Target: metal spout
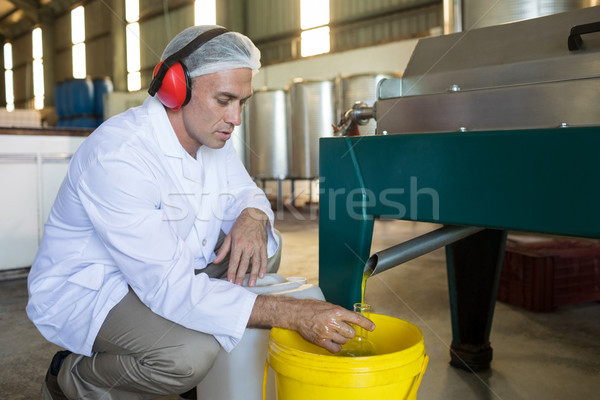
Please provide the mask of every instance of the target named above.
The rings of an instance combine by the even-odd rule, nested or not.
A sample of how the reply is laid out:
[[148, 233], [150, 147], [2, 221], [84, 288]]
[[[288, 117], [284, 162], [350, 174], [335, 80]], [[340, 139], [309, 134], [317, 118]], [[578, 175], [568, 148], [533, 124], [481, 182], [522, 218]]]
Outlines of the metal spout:
[[365, 125], [370, 119], [375, 117], [375, 112], [374, 107], [368, 106], [366, 103], [357, 101], [352, 108], [346, 111], [339, 125], [333, 127], [335, 136], [354, 136], [358, 135], [357, 125]]
[[386, 249], [373, 254], [368, 260], [364, 269], [364, 274], [372, 276], [418, 257], [455, 242], [485, 229], [480, 227], [450, 226], [444, 226], [444, 227]]

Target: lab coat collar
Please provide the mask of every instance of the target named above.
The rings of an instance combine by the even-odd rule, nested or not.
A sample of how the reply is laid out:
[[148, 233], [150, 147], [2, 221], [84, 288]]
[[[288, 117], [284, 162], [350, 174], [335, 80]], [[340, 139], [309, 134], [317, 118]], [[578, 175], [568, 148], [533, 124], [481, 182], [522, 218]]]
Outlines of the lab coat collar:
[[149, 97], [144, 104], [148, 108], [148, 113], [153, 125], [156, 138], [161, 149], [166, 156], [179, 159], [181, 162], [182, 173], [185, 178], [195, 182], [202, 182], [202, 171], [201, 164], [195, 159], [188, 154], [179, 141], [176, 134], [173, 129], [169, 120], [165, 109], [161, 102], [156, 97]]

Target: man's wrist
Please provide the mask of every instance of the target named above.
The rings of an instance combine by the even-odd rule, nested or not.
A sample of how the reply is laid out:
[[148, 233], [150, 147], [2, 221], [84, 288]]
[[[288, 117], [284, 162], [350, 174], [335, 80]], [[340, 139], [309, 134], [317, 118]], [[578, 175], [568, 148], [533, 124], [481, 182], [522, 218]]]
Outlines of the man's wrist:
[[269, 218], [267, 214], [263, 211], [257, 208], [251, 207], [247, 208], [245, 208], [240, 215], [241, 216], [246, 216], [253, 219], [257, 221], [264, 222], [265, 224], [269, 223]]

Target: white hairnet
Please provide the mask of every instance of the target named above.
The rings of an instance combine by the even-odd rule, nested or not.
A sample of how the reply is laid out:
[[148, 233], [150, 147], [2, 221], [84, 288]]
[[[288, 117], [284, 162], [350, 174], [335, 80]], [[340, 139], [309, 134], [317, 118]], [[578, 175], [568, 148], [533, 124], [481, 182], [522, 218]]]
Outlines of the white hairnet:
[[[237, 32], [227, 32], [210, 40], [183, 60], [190, 74], [191, 78], [220, 71], [241, 68], [250, 68], [256, 73], [260, 67], [260, 52], [249, 38]], [[161, 59], [163, 60], [181, 49], [205, 31], [221, 27], [216, 25], [206, 25], [189, 27], [181, 32], [168, 44], [163, 53]]]

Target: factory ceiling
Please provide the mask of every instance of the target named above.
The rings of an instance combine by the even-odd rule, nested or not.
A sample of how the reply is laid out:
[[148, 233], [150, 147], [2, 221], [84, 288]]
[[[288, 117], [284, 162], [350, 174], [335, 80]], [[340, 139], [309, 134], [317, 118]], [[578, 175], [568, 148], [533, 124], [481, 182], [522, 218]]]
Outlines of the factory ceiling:
[[0, 0], [0, 39], [7, 40], [15, 38], [24, 34], [30, 31], [36, 26], [45, 22], [51, 22], [55, 16], [60, 14], [68, 10], [73, 6], [81, 2], [81, 0]]

